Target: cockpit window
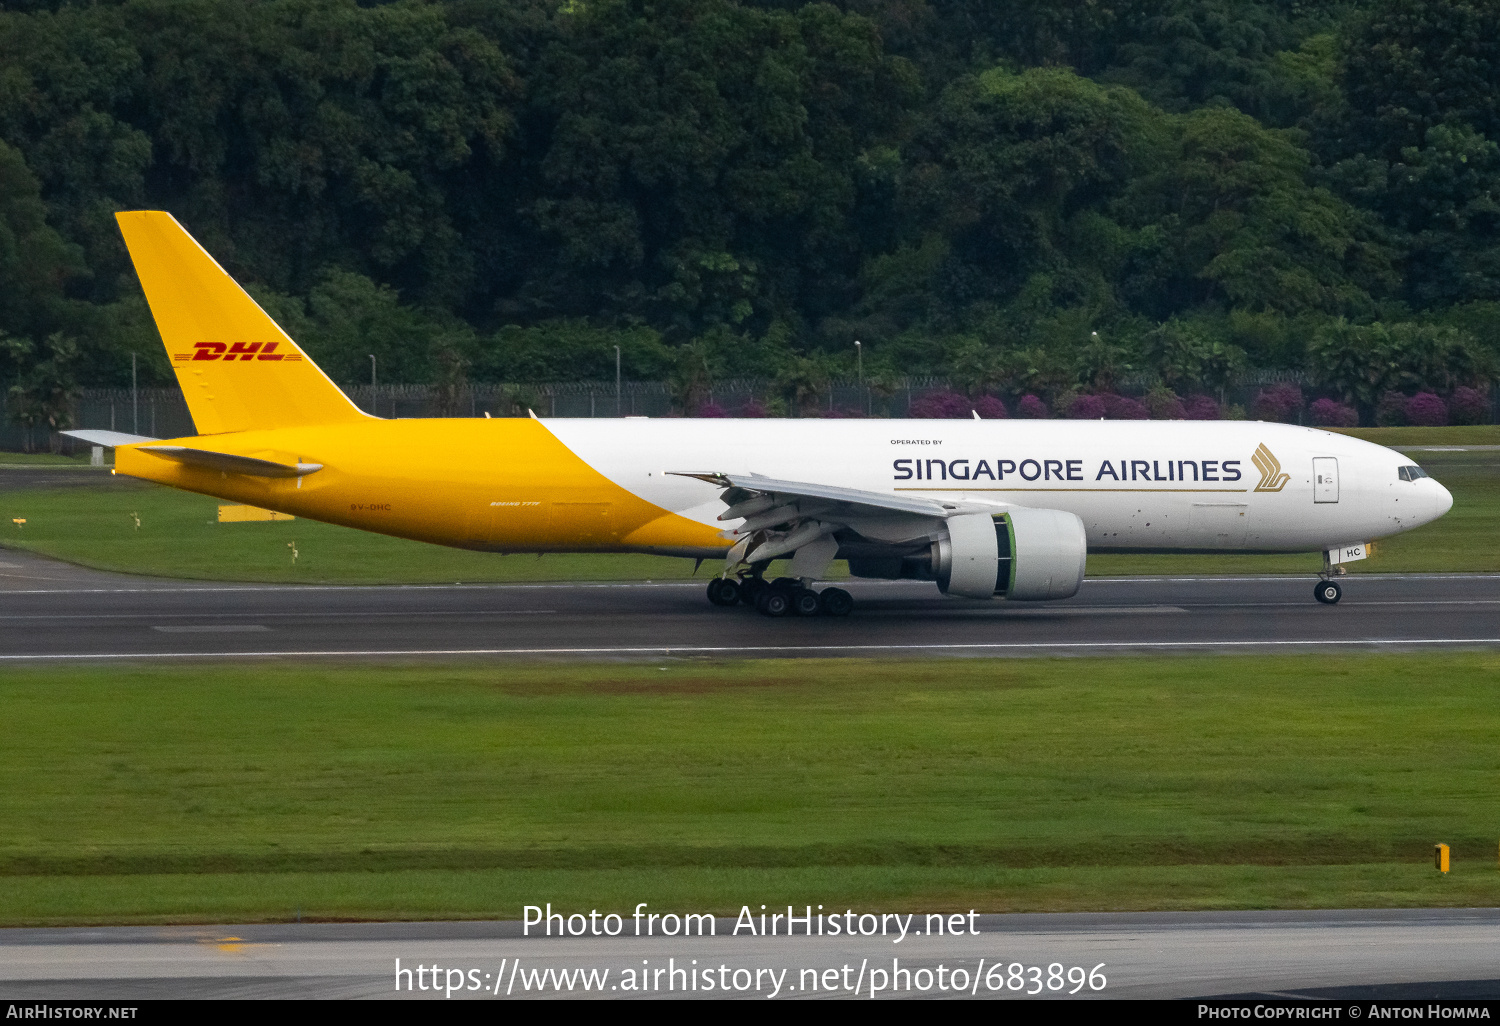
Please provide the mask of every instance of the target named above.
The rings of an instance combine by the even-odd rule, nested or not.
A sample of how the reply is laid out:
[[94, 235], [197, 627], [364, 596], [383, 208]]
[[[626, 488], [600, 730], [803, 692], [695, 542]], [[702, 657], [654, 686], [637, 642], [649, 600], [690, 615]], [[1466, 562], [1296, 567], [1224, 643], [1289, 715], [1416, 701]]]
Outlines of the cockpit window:
[[1398, 468], [1398, 475], [1400, 480], [1407, 481], [1414, 481], [1429, 476], [1421, 467], [1414, 465], [1409, 465]]

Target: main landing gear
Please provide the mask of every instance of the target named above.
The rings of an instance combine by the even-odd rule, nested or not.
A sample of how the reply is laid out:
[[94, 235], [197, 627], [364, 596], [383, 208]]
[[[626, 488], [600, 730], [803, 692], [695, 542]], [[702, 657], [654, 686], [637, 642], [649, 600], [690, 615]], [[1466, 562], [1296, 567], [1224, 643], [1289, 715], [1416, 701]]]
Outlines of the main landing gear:
[[707, 595], [710, 602], [717, 606], [751, 605], [763, 615], [773, 617], [822, 615], [840, 617], [849, 615], [853, 608], [853, 597], [845, 590], [831, 587], [819, 592], [807, 587], [797, 578], [780, 578], [768, 583], [760, 576], [748, 576], [740, 579], [718, 577], [708, 583]]

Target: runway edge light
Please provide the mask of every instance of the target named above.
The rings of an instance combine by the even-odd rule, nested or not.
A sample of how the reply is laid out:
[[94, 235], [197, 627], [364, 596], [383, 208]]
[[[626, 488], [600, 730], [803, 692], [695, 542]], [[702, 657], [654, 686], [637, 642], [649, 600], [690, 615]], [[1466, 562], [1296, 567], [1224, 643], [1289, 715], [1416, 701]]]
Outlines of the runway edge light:
[[1434, 854], [1435, 867], [1442, 873], [1447, 874], [1450, 868], [1450, 850], [1447, 844], [1440, 843], [1435, 845]]

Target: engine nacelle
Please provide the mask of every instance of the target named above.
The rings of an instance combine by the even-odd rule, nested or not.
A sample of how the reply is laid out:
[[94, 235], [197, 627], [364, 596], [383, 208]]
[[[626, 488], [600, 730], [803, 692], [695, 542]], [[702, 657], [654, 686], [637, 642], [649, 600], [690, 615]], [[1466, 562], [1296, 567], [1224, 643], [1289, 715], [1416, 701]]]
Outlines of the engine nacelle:
[[1064, 599], [1078, 592], [1086, 568], [1086, 534], [1082, 522], [1075, 514], [1059, 510], [1019, 508], [1001, 515], [965, 514], [946, 519], [947, 534], [932, 544], [931, 568], [942, 593], [963, 597], [988, 598], [998, 594], [1016, 600]]

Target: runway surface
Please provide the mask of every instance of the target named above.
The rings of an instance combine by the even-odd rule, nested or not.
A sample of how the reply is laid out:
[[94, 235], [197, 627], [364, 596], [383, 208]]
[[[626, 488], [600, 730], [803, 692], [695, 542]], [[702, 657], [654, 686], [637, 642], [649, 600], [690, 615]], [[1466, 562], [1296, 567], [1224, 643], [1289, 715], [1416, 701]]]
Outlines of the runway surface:
[[[643, 659], [710, 656], [1059, 655], [1186, 651], [1250, 652], [1494, 648], [1500, 643], [1500, 575], [1354, 575], [1344, 580], [1345, 597], [1336, 608], [1314, 603], [1311, 577], [1088, 580], [1077, 598], [1056, 604], [955, 601], [941, 598], [932, 584], [854, 582], [857, 610], [847, 620], [767, 620], [746, 609], [716, 610], [703, 599], [703, 581], [608, 584], [335, 588], [217, 585], [97, 573], [0, 548], [0, 662], [145, 658], [550, 658]], [[1441, 480], [1491, 482], [1500, 471], [1496, 445], [1412, 447]], [[35, 467], [0, 471], [6, 487], [154, 488], [87, 467]]]
[[[621, 937], [522, 937], [520, 923], [317, 924], [207, 927], [0, 930], [0, 1000], [298, 997], [403, 997], [447, 1001], [447, 986], [457, 986], [452, 998], [682, 996], [687, 976], [667, 977], [672, 968], [696, 971], [696, 997], [852, 997], [891, 996], [893, 976], [901, 997], [977, 996], [1015, 998], [1037, 988], [1044, 997], [1188, 998], [1237, 995], [1346, 999], [1500, 997], [1500, 909], [1297, 912], [1056, 914], [960, 917], [963, 935], [926, 935], [923, 915], [912, 917], [906, 938], [896, 941], [898, 925], [885, 920], [886, 936], [839, 937], [773, 936], [731, 935], [736, 920], [720, 918], [713, 937], [634, 937], [627, 909]], [[621, 989], [627, 970], [664, 970], [645, 995]], [[609, 971], [586, 991], [574, 970]], [[397, 992], [396, 959], [407, 972]], [[954, 987], [954, 969], [961, 970], [964, 987]], [[715, 980], [712, 992], [704, 986], [704, 970]], [[913, 974], [909, 991], [897, 971]], [[574, 984], [559, 987], [557, 970]], [[442, 985], [432, 990], [434, 965]]]
[[1312, 577], [1091, 578], [1073, 600], [1044, 604], [948, 600], [927, 583], [851, 582], [857, 610], [848, 618], [769, 619], [743, 607], [721, 609], [707, 604], [703, 582], [441, 586], [259, 586], [170, 581], [97, 572], [0, 549], [0, 662], [47, 662], [113, 659], [375, 657], [647, 658], [660, 656], [1051, 655], [1181, 651], [1259, 652], [1484, 648], [1500, 647], [1500, 575], [1375, 575], [1344, 578], [1344, 601], [1330, 608], [1312, 600]]

